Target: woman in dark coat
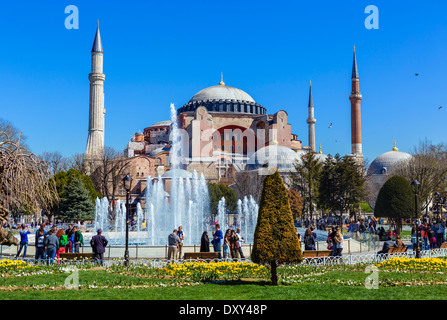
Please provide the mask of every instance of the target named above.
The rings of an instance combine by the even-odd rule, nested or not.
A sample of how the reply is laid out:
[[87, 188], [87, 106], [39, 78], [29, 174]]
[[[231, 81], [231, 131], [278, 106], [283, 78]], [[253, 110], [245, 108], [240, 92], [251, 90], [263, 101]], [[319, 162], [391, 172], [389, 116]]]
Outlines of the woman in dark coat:
[[207, 233], [206, 231], [202, 233], [201, 241], [200, 252], [210, 252], [209, 243], [209, 238]]

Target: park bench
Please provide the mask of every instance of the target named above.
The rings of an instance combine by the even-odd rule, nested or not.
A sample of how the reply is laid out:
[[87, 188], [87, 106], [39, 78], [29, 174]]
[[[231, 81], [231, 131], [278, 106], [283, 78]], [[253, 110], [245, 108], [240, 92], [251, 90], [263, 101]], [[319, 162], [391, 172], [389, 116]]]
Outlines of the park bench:
[[403, 253], [407, 252], [408, 247], [406, 246], [402, 246], [398, 247], [393, 247], [389, 248], [387, 253], [389, 254], [394, 253]]
[[93, 253], [61, 253], [59, 254], [61, 259], [72, 260], [80, 260], [78, 261], [85, 260], [93, 260]]
[[217, 252], [186, 252], [184, 255], [184, 259], [187, 260], [208, 260], [219, 259], [219, 253]]
[[303, 252], [303, 258], [309, 258], [326, 257], [331, 256], [332, 251], [330, 250], [307, 250]]

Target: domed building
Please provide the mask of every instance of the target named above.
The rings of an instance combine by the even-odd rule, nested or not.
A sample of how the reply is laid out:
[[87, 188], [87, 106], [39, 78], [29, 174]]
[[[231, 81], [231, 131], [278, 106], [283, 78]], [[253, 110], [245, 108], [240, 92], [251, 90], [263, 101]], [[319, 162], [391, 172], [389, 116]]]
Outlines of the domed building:
[[389, 177], [392, 172], [393, 168], [400, 163], [410, 160], [413, 156], [409, 154], [404, 152], [399, 151], [396, 145], [396, 141], [395, 140], [393, 150], [384, 153], [375, 158], [368, 168], [367, 173], [367, 179], [366, 183], [369, 190], [370, 198], [368, 201], [369, 205], [374, 208], [377, 196], [380, 189]]
[[[288, 156], [293, 158], [297, 155], [293, 150], [304, 150], [301, 142], [296, 134], [292, 134], [286, 111], [280, 110], [273, 114], [267, 114], [266, 108], [256, 102], [253, 97], [243, 90], [224, 84], [222, 74], [220, 84], [200, 90], [184, 105], [177, 109], [178, 123], [178, 128], [185, 131], [188, 141], [182, 141], [183, 148], [182, 155], [187, 161], [182, 165], [182, 169], [192, 172], [196, 171], [204, 174], [207, 179], [229, 184], [233, 184], [236, 172], [246, 170], [246, 165], [252, 155], [260, 149], [272, 145], [281, 147], [285, 161]], [[170, 161], [169, 152], [171, 145], [169, 137], [172, 127], [172, 121], [162, 121], [144, 129], [142, 138], [140, 131], [133, 136], [126, 149], [128, 157], [145, 154], [158, 159], [156, 163], [163, 166], [165, 170], [170, 170]]]
[[289, 148], [279, 145], [274, 144], [265, 147], [259, 150], [252, 155], [247, 162], [246, 169], [251, 170], [266, 168], [275, 168], [281, 173], [289, 173], [295, 171], [295, 164], [301, 162], [301, 157], [307, 153], [306, 151], [296, 151], [296, 152]]
[[396, 141], [392, 150], [384, 153], [375, 158], [368, 168], [367, 173], [368, 176], [375, 175], [379, 175], [383, 176], [388, 175], [391, 171], [394, 165], [400, 162], [411, 159], [411, 155], [407, 153], [399, 151], [397, 147], [396, 148]]
[[[203, 174], [209, 182], [218, 182], [238, 186], [237, 174], [240, 173], [241, 180], [248, 179], [243, 174], [252, 173], [257, 176], [247, 182], [259, 191], [259, 184], [254, 180], [262, 178], [262, 165], [268, 162], [271, 168], [278, 168], [284, 175], [293, 170], [293, 163], [301, 153], [312, 151], [323, 161], [326, 156], [316, 152], [315, 123], [314, 106], [311, 85], [309, 90], [308, 117], [299, 129], [302, 132], [306, 130], [304, 123], [307, 122], [308, 146], [303, 145], [298, 135], [293, 133], [285, 109], [268, 114], [267, 108], [258, 103], [250, 94], [238, 88], [226, 85], [221, 74], [220, 82], [216, 85], [205, 88], [195, 93], [187, 103], [177, 109], [176, 125], [170, 120], [158, 122], [134, 134], [124, 150], [129, 160], [127, 169], [134, 180], [134, 188], [139, 192], [130, 192], [133, 199], [141, 195], [144, 189], [147, 176], [162, 176], [171, 169], [171, 156], [173, 143], [170, 139], [172, 128], [178, 127], [181, 131], [181, 169], [191, 173], [195, 171], [199, 174]], [[103, 73], [104, 53], [98, 26], [91, 51], [92, 61], [90, 79], [89, 121], [85, 161], [87, 172], [93, 172], [104, 152], [105, 114], [104, 99], [105, 93], [104, 88], [105, 74]], [[354, 48], [350, 95], [351, 109], [351, 155], [363, 162], [361, 134], [361, 99], [357, 62]], [[275, 154], [276, 149], [277, 158], [272, 161], [271, 154]], [[119, 197], [126, 196], [122, 192]]]

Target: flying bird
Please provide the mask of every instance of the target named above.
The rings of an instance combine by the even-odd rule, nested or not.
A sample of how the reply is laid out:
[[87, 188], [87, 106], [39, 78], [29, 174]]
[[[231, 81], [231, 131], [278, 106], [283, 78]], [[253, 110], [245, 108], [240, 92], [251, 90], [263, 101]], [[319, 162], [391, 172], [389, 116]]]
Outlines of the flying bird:
[[331, 128], [332, 127], [332, 123], [331, 123], [328, 128]]
[[419, 74], [417, 73], [415, 73], [415, 76], [419, 76]]
[[441, 106], [437, 109], [440, 109], [444, 107]]

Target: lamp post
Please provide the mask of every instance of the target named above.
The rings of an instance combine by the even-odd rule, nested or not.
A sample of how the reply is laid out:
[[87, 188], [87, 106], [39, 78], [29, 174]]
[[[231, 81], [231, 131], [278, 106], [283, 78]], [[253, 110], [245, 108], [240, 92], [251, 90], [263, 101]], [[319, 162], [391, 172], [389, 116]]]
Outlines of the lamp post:
[[126, 224], [125, 249], [125, 253], [124, 257], [125, 261], [125, 266], [128, 266], [129, 262], [128, 238], [129, 234], [129, 195], [131, 188], [133, 179], [131, 178], [129, 174], [127, 174], [123, 179], [123, 184], [126, 191]]
[[413, 186], [414, 186], [415, 204], [415, 219], [416, 231], [416, 258], [420, 258], [419, 238], [419, 230], [417, 222], [418, 214], [418, 203], [417, 198], [418, 190], [420, 183], [416, 180], [412, 180], [414, 181], [410, 184]]
[[342, 218], [343, 210], [343, 199], [344, 201], [343, 197], [339, 197], [340, 205], [340, 232], [343, 233], [343, 222]]
[[437, 213], [439, 219], [440, 205], [442, 202], [442, 197], [441, 199], [440, 194], [439, 192], [435, 192], [434, 195], [434, 199], [436, 203]]

